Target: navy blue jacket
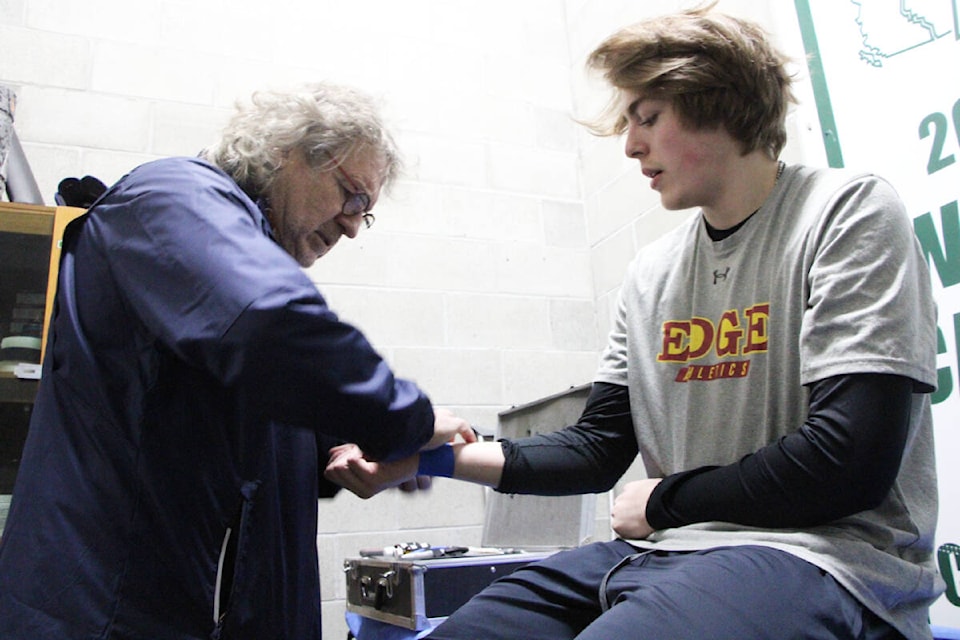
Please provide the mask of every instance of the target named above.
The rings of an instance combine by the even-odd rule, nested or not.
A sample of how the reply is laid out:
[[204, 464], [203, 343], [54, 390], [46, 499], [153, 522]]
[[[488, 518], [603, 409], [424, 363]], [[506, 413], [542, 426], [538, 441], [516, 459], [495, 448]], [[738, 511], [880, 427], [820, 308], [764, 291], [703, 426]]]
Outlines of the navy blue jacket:
[[256, 205], [220, 170], [198, 159], [176, 158], [145, 164], [119, 181], [91, 210], [68, 227], [63, 246], [59, 286], [39, 391], [0, 549], [0, 639], [9, 640], [149, 639], [154, 640], [320, 640], [320, 602], [316, 536], [322, 465], [330, 442], [347, 439], [386, 459], [414, 453], [432, 435], [434, 418], [429, 399], [411, 383], [396, 378], [363, 336], [331, 311], [311, 281], [271, 237], [270, 225]]

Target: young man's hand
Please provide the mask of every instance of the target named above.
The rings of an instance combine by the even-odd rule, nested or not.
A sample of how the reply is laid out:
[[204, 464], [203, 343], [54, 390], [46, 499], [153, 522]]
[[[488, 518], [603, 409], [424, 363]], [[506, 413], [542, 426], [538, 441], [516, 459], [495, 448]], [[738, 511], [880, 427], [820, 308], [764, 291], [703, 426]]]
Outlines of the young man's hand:
[[622, 491], [615, 500], [611, 512], [611, 524], [614, 531], [618, 536], [627, 539], [643, 539], [650, 535], [654, 530], [648, 523], [646, 519], [646, 507], [653, 490], [662, 479], [654, 478], [627, 483]]

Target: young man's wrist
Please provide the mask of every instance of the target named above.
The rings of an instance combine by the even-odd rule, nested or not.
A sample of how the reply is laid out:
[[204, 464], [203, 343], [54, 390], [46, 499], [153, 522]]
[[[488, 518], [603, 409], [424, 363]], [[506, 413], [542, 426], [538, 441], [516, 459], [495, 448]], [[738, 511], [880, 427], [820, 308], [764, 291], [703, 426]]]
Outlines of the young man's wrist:
[[419, 457], [419, 462], [417, 475], [426, 476], [445, 477], [452, 478], [454, 473], [455, 465], [455, 460], [453, 447], [448, 443], [434, 449], [420, 452]]

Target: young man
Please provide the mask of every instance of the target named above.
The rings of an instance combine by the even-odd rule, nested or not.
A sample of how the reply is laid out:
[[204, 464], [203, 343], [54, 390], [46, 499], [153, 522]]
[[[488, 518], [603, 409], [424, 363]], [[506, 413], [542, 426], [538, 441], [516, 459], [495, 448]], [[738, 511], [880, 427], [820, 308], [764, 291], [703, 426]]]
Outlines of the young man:
[[580, 423], [561, 431], [512, 442], [465, 444], [398, 463], [377, 465], [347, 446], [337, 451], [326, 472], [365, 496], [423, 470], [487, 484], [507, 493], [567, 494], [609, 490], [639, 453], [649, 478], [628, 484], [614, 504], [611, 521], [619, 539], [557, 554], [490, 586], [432, 633], [435, 639], [542, 639], [930, 638], [926, 610], [942, 589], [932, 559], [937, 503], [929, 396], [935, 382], [935, 313], [926, 266], [901, 202], [888, 183], [874, 176], [788, 165], [777, 160], [786, 139], [784, 121], [791, 93], [783, 58], [752, 23], [700, 9], [643, 22], [612, 35], [588, 59], [614, 87], [617, 99], [595, 128], [601, 134], [626, 134], [625, 153], [637, 160], [667, 209], [699, 208], [697, 215], [642, 250], [626, 272], [615, 324]]

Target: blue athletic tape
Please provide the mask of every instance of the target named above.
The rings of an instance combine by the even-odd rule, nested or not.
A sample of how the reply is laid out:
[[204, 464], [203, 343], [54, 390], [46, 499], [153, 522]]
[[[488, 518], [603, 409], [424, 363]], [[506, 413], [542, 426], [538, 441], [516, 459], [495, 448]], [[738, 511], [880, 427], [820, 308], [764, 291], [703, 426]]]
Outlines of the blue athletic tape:
[[418, 475], [428, 476], [449, 477], [453, 477], [455, 463], [452, 445], [446, 444], [435, 449], [419, 453]]

